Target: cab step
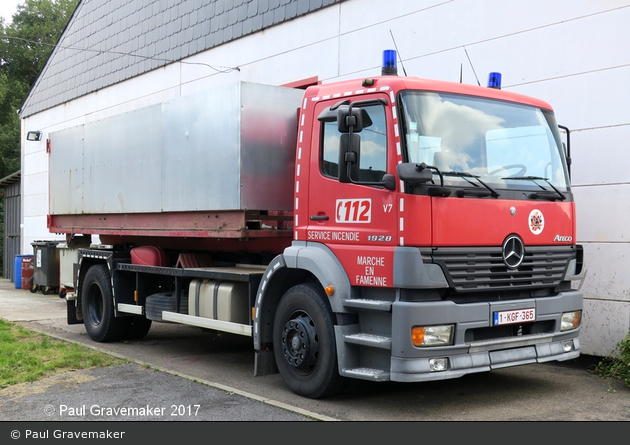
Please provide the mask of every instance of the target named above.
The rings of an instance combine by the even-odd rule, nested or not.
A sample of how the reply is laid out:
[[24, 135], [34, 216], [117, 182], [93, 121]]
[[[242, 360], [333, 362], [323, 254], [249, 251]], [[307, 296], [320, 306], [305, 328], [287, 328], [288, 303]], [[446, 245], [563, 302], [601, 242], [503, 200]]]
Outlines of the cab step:
[[362, 333], [355, 333], [353, 334], [345, 335], [344, 340], [348, 343], [357, 344], [357, 345], [373, 347], [391, 350], [391, 337], [370, 334]]
[[385, 300], [363, 299], [348, 299], [343, 301], [343, 305], [346, 307], [384, 311], [391, 311], [392, 302]]
[[352, 377], [365, 380], [380, 381], [390, 381], [390, 375], [389, 371], [384, 370], [380, 369], [361, 367], [363, 368], [343, 369], [342, 372], [342, 376]]

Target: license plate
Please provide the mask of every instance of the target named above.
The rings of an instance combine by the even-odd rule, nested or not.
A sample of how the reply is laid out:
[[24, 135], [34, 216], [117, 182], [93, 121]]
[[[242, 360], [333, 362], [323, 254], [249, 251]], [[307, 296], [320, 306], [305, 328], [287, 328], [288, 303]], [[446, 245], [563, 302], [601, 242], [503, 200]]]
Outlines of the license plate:
[[493, 326], [520, 323], [531, 322], [535, 322], [535, 308], [524, 309], [507, 311], [494, 312], [493, 317]]

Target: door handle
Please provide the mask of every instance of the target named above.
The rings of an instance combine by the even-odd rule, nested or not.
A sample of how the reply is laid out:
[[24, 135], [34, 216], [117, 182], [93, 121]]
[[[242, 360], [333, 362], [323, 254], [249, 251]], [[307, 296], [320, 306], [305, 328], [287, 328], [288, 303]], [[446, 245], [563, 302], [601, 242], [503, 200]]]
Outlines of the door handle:
[[310, 218], [310, 220], [317, 221], [325, 221], [329, 220], [329, 217], [325, 215], [311, 215]]

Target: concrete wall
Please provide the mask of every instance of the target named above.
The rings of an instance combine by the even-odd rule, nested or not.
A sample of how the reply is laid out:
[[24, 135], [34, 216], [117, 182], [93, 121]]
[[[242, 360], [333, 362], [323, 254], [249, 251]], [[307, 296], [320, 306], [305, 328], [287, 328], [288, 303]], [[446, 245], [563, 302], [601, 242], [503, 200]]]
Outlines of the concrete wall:
[[398, 73], [422, 77], [458, 81], [461, 73], [463, 82], [485, 85], [490, 71], [500, 71], [503, 76], [503, 89], [539, 97], [554, 105], [559, 123], [572, 129], [572, 178], [578, 213], [578, 241], [585, 246], [588, 273], [582, 288], [585, 294], [584, 324], [581, 338], [583, 354], [608, 355], [630, 329], [630, 279], [625, 271], [630, 268], [630, 229], [626, 222], [630, 217], [630, 181], [624, 171], [630, 160], [630, 82], [630, 51], [626, 50], [630, 37], [630, 1], [595, 0], [452, 0], [388, 0], [348, 0], [249, 36], [244, 37], [184, 60], [83, 97], [25, 119], [24, 130], [44, 130], [43, 142], [23, 142], [23, 221], [22, 250], [30, 254], [32, 240], [53, 238], [46, 228], [48, 181], [45, 145], [46, 133], [238, 80], [280, 85], [316, 76], [321, 82], [379, 74], [383, 49], [394, 49], [392, 34], [404, 63]]

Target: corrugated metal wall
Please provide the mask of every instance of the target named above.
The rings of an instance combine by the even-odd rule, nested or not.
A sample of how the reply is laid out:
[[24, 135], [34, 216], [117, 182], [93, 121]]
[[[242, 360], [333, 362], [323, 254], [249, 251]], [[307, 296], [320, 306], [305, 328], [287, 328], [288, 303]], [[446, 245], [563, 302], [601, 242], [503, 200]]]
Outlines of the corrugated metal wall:
[[3, 266], [3, 277], [14, 281], [15, 275], [14, 264], [16, 255], [20, 254], [20, 216], [21, 212], [20, 193], [20, 181], [4, 186], [4, 229], [3, 239], [4, 243]]

